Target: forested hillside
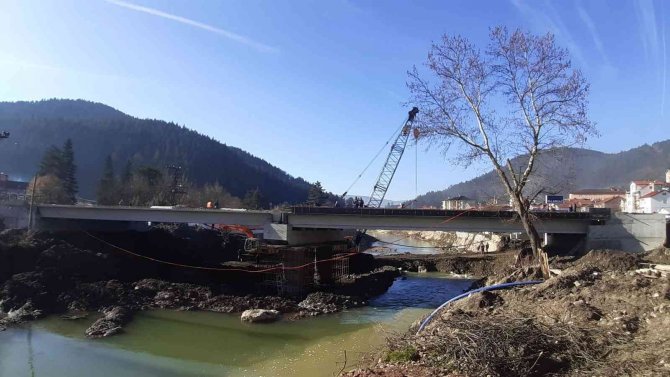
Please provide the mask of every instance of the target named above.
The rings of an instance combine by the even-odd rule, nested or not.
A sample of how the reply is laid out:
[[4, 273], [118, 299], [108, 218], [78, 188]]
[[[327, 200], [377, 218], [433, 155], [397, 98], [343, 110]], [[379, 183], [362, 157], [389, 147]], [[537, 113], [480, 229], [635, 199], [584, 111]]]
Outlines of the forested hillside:
[[[558, 177], [564, 182], [558, 190], [565, 195], [569, 190], [588, 188], [605, 188], [614, 186], [626, 188], [633, 179], [655, 179], [664, 180], [666, 170], [670, 168], [670, 139], [650, 145], [645, 145], [626, 151], [611, 154], [585, 149], [567, 149], [563, 151], [561, 164], [552, 164], [550, 168], [545, 167], [542, 172], [545, 176]], [[462, 195], [481, 200], [487, 200], [493, 196], [502, 197], [504, 193], [497, 175], [492, 171], [471, 180], [453, 185], [444, 190], [429, 192], [416, 198], [418, 206], [439, 206], [445, 198]]]
[[310, 184], [301, 178], [295, 178], [278, 168], [238, 148], [232, 147], [182, 126], [165, 121], [135, 118], [105, 105], [81, 100], [67, 100], [54, 99], [36, 102], [0, 102], [0, 131], [10, 131], [11, 138], [4, 141], [0, 150], [0, 169], [15, 178], [28, 179], [34, 175], [45, 150], [53, 145], [61, 145], [69, 138], [73, 142], [80, 196], [87, 198], [95, 198], [96, 186], [101, 176], [106, 157], [110, 156], [117, 172], [121, 171], [130, 159], [134, 167], [150, 166], [161, 169], [173, 164], [182, 166], [189, 181], [198, 185], [218, 182], [230, 193], [241, 198], [249, 191], [258, 188], [267, 202], [278, 203], [297, 203], [306, 201]]

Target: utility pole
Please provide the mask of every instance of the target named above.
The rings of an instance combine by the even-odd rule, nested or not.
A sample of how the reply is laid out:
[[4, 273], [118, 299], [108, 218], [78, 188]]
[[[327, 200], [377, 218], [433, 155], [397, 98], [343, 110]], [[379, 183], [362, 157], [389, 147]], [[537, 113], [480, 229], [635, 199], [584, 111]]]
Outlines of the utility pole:
[[172, 205], [178, 204], [178, 201], [182, 195], [186, 194], [182, 180], [183, 176], [182, 166], [172, 165], [167, 166], [169, 176], [171, 177], [170, 192], [170, 200]]
[[33, 211], [34, 206], [36, 189], [37, 181], [37, 175], [36, 173], [33, 179], [33, 184], [32, 188], [30, 205], [29, 210], [29, 229], [32, 229], [33, 227], [34, 218]]

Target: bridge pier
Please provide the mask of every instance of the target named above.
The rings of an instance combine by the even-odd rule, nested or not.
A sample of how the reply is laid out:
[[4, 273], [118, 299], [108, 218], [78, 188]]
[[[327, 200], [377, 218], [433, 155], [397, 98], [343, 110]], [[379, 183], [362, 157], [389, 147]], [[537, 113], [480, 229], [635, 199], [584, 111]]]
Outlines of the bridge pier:
[[543, 247], [547, 249], [552, 254], [563, 254], [581, 252], [585, 250], [587, 234], [575, 234], [553, 233], [544, 233], [544, 243]]

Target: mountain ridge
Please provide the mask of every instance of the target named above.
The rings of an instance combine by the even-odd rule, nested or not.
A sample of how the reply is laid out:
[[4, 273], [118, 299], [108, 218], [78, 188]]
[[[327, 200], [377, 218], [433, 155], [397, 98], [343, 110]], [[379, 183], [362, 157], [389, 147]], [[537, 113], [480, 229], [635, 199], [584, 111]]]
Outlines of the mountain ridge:
[[[570, 190], [590, 188], [627, 187], [633, 179], [654, 179], [665, 180], [665, 171], [670, 168], [670, 139], [650, 144], [646, 144], [623, 151], [614, 153], [609, 153], [583, 148], [566, 148], [564, 155], [566, 163], [558, 165], [556, 175], [561, 176], [573, 169], [574, 177], [561, 189], [560, 194], [567, 194]], [[443, 190], [431, 191], [419, 196], [415, 199], [415, 206], [440, 206], [441, 201], [454, 196], [463, 195], [478, 200], [486, 200], [494, 196], [505, 196], [504, 191], [494, 171], [490, 171], [475, 178], [452, 185]]]
[[267, 201], [278, 204], [283, 202], [298, 203], [306, 199], [310, 183], [299, 177], [294, 177], [268, 162], [243, 150], [175, 123], [154, 119], [141, 119], [124, 113], [105, 104], [83, 100], [56, 99], [37, 101], [0, 102], [0, 130], [10, 131], [11, 136], [0, 151], [0, 166], [11, 176], [32, 177], [45, 150], [52, 145], [60, 146], [68, 138], [73, 140], [81, 195], [85, 197], [93, 197], [105, 158], [111, 155], [117, 174], [121, 171], [129, 159], [135, 167], [147, 165], [159, 168], [174, 164], [183, 166], [187, 177], [198, 185], [217, 182], [234, 195], [242, 198], [247, 191], [259, 188]]

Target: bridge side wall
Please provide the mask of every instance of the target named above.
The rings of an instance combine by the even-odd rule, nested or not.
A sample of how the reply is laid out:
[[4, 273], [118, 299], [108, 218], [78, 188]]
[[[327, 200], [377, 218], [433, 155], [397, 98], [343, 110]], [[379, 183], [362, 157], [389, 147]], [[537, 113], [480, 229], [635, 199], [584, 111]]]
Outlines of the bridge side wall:
[[586, 243], [587, 250], [596, 249], [613, 249], [622, 250], [630, 252], [639, 252], [651, 250], [665, 244], [667, 237], [667, 227], [665, 215], [659, 214], [643, 214], [615, 213], [607, 223], [603, 225], [590, 225]]
[[[410, 230], [424, 230], [458, 232], [490, 232], [501, 233], [522, 232], [523, 228], [519, 222], [508, 219], [494, 218], [476, 218], [462, 217], [447, 219], [438, 217], [420, 216], [343, 215], [315, 214], [299, 215], [291, 214], [288, 219], [289, 224], [296, 228], [339, 229]], [[588, 219], [545, 219], [535, 222], [539, 233], [545, 233], [586, 234], [588, 230]]]

